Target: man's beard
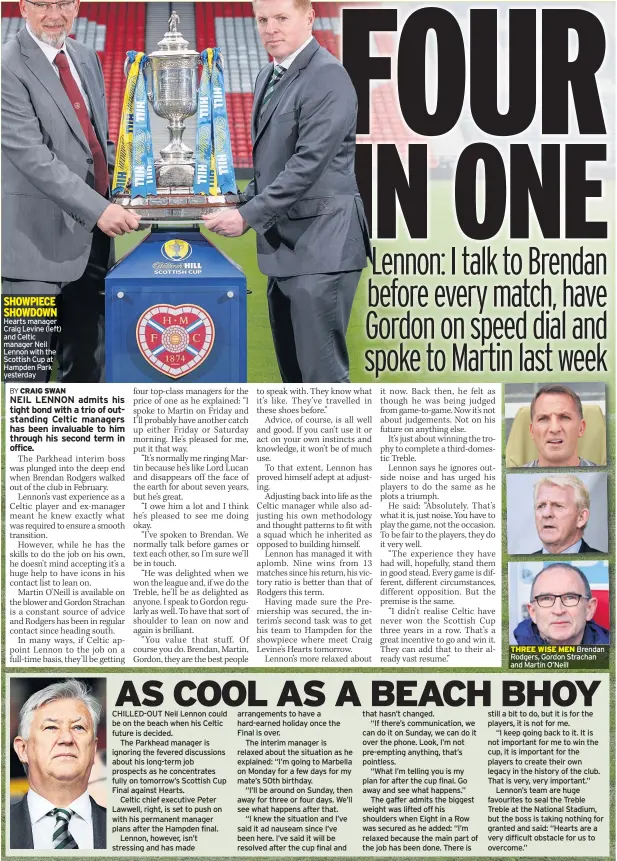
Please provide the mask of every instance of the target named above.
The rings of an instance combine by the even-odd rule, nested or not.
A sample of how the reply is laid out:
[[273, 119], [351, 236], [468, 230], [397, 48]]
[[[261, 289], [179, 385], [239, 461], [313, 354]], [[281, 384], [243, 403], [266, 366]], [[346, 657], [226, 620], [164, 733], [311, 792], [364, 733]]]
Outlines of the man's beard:
[[59, 49], [63, 47], [66, 38], [68, 34], [66, 30], [63, 29], [60, 33], [55, 34], [47, 33], [43, 29], [39, 37], [40, 41], [54, 48]]

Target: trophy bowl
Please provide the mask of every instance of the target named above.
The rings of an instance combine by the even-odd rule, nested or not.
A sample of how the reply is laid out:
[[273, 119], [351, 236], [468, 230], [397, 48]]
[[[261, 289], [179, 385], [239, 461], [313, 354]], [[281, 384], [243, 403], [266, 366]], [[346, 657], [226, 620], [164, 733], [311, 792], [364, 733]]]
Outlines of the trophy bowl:
[[188, 48], [188, 42], [177, 29], [179, 17], [174, 11], [169, 22], [170, 29], [158, 44], [159, 49], [148, 56], [149, 81], [148, 98], [157, 116], [169, 120], [170, 143], [160, 151], [161, 160], [155, 164], [157, 185], [163, 186], [180, 187], [193, 185], [194, 169], [193, 151], [181, 139], [185, 129], [184, 120], [197, 111], [197, 71], [200, 61], [199, 53]]
[[[174, 10], [169, 20], [169, 29], [158, 44], [158, 49], [142, 59], [145, 84], [143, 102], [148, 101], [157, 115], [168, 121], [169, 142], [160, 152], [158, 160], [150, 156], [156, 184], [156, 192], [134, 193], [129, 184], [120, 185], [113, 195], [114, 202], [130, 208], [141, 216], [141, 226], [147, 226], [170, 222], [193, 225], [209, 210], [220, 207], [235, 207], [239, 204], [232, 164], [231, 180], [227, 182], [224, 193], [217, 191], [218, 185], [206, 191], [200, 188], [195, 191], [195, 152], [181, 140], [185, 129], [184, 120], [200, 110], [198, 72], [203, 57], [199, 52], [189, 49], [188, 42], [178, 30], [179, 16]], [[135, 59], [127, 57], [126, 74]], [[116, 168], [121, 178], [123, 168], [117, 164]]]
[[197, 72], [199, 57], [189, 58], [181, 60], [177, 58], [170, 59], [157, 57], [150, 57], [153, 84], [150, 100], [157, 115], [165, 119], [181, 121], [194, 114], [197, 109]]

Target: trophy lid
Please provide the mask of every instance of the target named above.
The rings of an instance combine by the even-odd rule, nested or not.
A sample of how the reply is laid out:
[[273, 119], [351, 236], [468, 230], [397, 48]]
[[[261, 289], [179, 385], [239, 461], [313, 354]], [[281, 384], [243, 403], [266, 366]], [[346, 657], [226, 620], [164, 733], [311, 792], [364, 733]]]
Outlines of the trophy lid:
[[173, 10], [168, 23], [170, 28], [165, 34], [162, 40], [157, 43], [160, 50], [152, 53], [148, 56], [155, 57], [186, 56], [195, 56], [199, 53], [188, 48], [189, 43], [177, 29], [179, 22], [179, 15]]

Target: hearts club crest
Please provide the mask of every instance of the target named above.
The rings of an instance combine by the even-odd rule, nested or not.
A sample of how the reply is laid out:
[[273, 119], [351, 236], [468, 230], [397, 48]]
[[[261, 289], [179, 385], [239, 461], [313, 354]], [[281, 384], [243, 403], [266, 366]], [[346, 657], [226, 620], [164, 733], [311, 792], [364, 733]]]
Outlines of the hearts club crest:
[[193, 371], [205, 361], [214, 344], [215, 332], [214, 324], [209, 314], [201, 307], [191, 304], [177, 306], [165, 304], [157, 304], [146, 309], [139, 319], [136, 329], [137, 344], [144, 359], [157, 370], [166, 376], [177, 379]]

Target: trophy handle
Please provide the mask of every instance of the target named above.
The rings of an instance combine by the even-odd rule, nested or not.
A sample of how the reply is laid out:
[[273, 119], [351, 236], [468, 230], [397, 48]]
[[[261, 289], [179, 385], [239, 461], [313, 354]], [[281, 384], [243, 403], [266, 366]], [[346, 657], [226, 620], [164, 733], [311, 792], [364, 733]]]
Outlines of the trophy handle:
[[154, 101], [153, 86], [153, 81], [152, 77], [151, 64], [149, 58], [146, 58], [143, 68], [146, 81], [146, 90], [148, 100], [152, 105]]

